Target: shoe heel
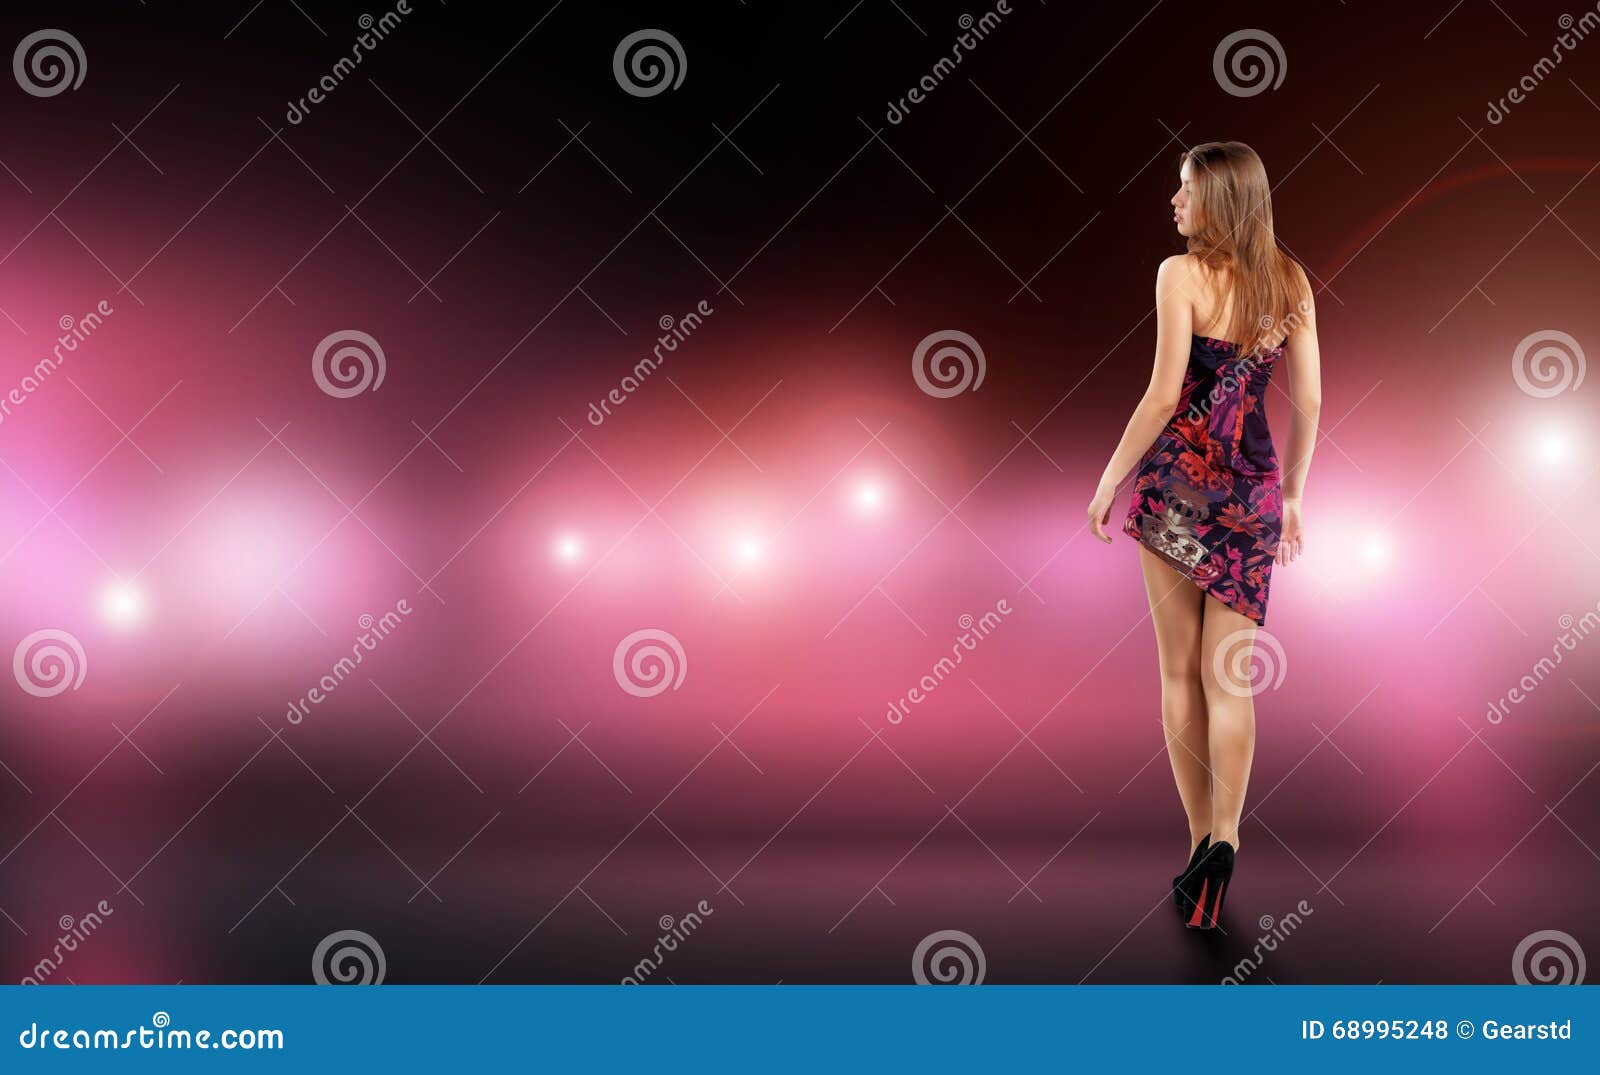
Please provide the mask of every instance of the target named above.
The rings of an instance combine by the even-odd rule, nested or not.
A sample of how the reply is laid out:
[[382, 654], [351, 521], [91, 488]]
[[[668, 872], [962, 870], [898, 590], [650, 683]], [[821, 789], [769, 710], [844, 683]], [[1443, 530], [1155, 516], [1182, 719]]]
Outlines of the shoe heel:
[[1224, 895], [1227, 887], [1226, 880], [1219, 883], [1214, 903], [1209, 915], [1210, 924], [1210, 928], [1216, 928], [1217, 924], [1223, 905]]
[[1234, 867], [1235, 852], [1232, 846], [1225, 842], [1212, 845], [1196, 870], [1202, 878], [1202, 883], [1192, 911], [1185, 923], [1188, 927], [1198, 929], [1213, 929], [1217, 928]]
[[1172, 885], [1175, 907], [1180, 920], [1188, 921], [1198, 903], [1197, 894], [1197, 881], [1201, 880], [1200, 864], [1209, 848], [1210, 836], [1208, 833], [1195, 848], [1190, 859], [1182, 873], [1172, 879]]
[[1188, 927], [1201, 929], [1210, 928], [1205, 921], [1206, 900], [1210, 882], [1210, 878], [1205, 876], [1202, 880], [1201, 888], [1192, 914], [1185, 923]]

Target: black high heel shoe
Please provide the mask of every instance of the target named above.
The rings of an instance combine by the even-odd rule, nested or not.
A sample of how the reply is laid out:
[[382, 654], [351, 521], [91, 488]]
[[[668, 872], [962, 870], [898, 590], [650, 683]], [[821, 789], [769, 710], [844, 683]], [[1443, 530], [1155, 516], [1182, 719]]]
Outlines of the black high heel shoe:
[[1187, 919], [1192, 913], [1196, 904], [1197, 891], [1201, 882], [1198, 868], [1210, 845], [1209, 832], [1196, 847], [1184, 871], [1172, 879], [1172, 888], [1176, 907], [1180, 918]]
[[1236, 851], [1230, 843], [1223, 841], [1211, 845], [1196, 871], [1201, 881], [1200, 889], [1191, 913], [1185, 923], [1189, 928], [1204, 929], [1216, 928], [1235, 865]]

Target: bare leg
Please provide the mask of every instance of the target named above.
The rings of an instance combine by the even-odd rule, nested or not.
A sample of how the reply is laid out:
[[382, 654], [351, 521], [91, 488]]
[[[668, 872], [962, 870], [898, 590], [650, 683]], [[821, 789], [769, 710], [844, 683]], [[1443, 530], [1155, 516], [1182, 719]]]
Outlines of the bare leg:
[[1208, 740], [1213, 779], [1211, 829], [1214, 843], [1226, 841], [1239, 849], [1238, 833], [1255, 745], [1255, 724], [1248, 655], [1257, 629], [1253, 621], [1209, 597], [1204, 602], [1201, 673], [1209, 722]]
[[1213, 810], [1208, 754], [1208, 721], [1201, 676], [1203, 593], [1197, 586], [1141, 544], [1140, 559], [1156, 635], [1162, 684], [1161, 709], [1167, 747], [1177, 789], [1189, 822], [1191, 854], [1205, 835], [1212, 832]]

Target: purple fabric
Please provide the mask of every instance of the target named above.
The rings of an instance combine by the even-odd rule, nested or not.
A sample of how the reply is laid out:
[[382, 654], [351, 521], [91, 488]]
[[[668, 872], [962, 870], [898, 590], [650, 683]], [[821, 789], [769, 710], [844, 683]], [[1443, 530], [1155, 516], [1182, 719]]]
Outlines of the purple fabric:
[[1132, 503], [1122, 528], [1216, 599], [1259, 624], [1264, 624], [1271, 569], [1281, 530], [1281, 476], [1267, 423], [1264, 400], [1273, 369], [1285, 353], [1282, 346], [1252, 357], [1239, 358], [1237, 344], [1195, 335], [1177, 411], [1138, 465]]

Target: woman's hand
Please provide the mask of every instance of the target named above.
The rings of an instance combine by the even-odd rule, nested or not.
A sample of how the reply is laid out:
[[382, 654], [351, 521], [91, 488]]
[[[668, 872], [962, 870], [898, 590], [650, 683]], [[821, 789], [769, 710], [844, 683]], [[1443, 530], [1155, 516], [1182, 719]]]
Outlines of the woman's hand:
[[1298, 497], [1284, 499], [1283, 503], [1281, 535], [1274, 561], [1280, 565], [1288, 564], [1300, 556], [1303, 550], [1302, 500]]
[[1115, 499], [1117, 490], [1115, 484], [1102, 480], [1097, 489], [1087, 509], [1089, 527], [1097, 538], [1104, 543], [1110, 544], [1113, 540], [1102, 528], [1109, 523], [1111, 509]]

